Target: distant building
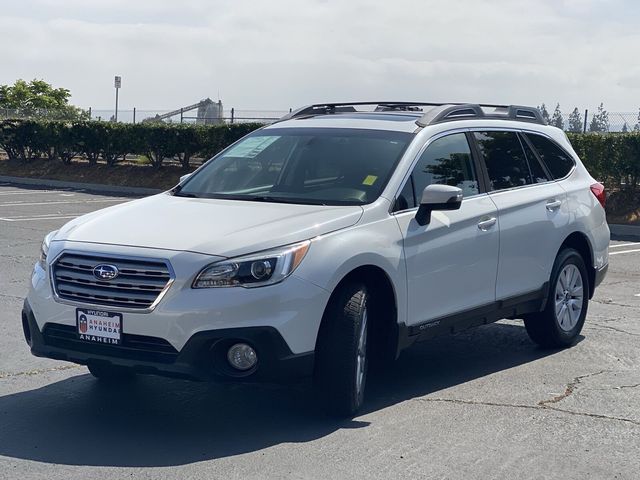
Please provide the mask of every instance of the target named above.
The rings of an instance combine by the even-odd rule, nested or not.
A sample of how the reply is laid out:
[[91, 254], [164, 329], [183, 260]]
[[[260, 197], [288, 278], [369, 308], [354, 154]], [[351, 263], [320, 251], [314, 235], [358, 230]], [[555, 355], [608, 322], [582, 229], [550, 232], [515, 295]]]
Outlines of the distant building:
[[212, 101], [209, 97], [201, 101], [198, 107], [197, 113], [196, 124], [219, 124], [223, 123], [223, 106], [221, 100], [217, 102]]

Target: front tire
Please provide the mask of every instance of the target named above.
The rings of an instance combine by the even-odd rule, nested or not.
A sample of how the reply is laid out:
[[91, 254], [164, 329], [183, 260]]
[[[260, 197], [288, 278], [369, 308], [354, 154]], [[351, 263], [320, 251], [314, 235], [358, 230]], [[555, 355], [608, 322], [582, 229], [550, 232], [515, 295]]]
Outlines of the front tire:
[[370, 316], [368, 312], [368, 292], [365, 284], [354, 282], [343, 286], [335, 293], [323, 317], [317, 341], [314, 379], [316, 388], [323, 403], [330, 413], [339, 416], [352, 416], [359, 410], [364, 402], [364, 397], [369, 355], [367, 350], [370, 328]]
[[575, 342], [583, 327], [588, 308], [589, 288], [587, 272], [584, 261], [579, 252], [573, 249], [564, 249], [558, 254], [552, 272], [548, 297], [545, 308], [542, 312], [528, 315], [524, 320], [526, 330], [532, 340], [541, 346], [547, 348], [561, 348], [569, 346]]

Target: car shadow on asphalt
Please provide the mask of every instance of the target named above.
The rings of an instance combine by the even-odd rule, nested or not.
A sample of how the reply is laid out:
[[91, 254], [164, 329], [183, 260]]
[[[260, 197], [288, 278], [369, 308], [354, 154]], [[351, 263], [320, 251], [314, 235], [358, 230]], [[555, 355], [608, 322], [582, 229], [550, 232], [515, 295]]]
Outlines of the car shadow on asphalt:
[[0, 455], [55, 464], [129, 467], [153, 467], [181, 465], [257, 451], [279, 444], [309, 442], [345, 428], [366, 428], [369, 424], [366, 414], [415, 398], [431, 394], [494, 373], [538, 360], [555, 352], [542, 350], [531, 344], [522, 325], [500, 323], [425, 342], [409, 350], [386, 373], [370, 378], [363, 416], [350, 420], [331, 420], [319, 413], [311, 390], [303, 386], [292, 387], [235, 385], [223, 386], [144, 376], [129, 386], [104, 386], [86, 373], [32, 390], [0, 397]]

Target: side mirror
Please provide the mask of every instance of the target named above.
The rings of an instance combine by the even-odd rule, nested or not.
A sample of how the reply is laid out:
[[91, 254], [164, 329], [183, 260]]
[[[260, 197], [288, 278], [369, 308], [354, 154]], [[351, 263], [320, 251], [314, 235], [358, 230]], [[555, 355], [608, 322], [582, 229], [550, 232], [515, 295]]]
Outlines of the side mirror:
[[179, 180], [179, 184], [181, 184], [187, 179], [191, 176], [191, 173], [183, 175], [182, 175]]
[[460, 208], [463, 197], [462, 189], [447, 185], [433, 184], [426, 187], [423, 192], [419, 208], [415, 217], [418, 224], [422, 226], [429, 224], [431, 219], [431, 212], [437, 210], [456, 210]]

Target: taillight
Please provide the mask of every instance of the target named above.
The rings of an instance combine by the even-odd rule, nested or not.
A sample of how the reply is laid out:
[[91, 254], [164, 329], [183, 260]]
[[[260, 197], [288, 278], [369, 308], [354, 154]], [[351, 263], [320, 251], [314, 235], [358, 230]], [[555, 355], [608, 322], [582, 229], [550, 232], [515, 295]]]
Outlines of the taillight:
[[604, 185], [600, 183], [596, 183], [592, 185], [591, 184], [590, 189], [591, 191], [604, 209], [606, 202], [606, 194]]

